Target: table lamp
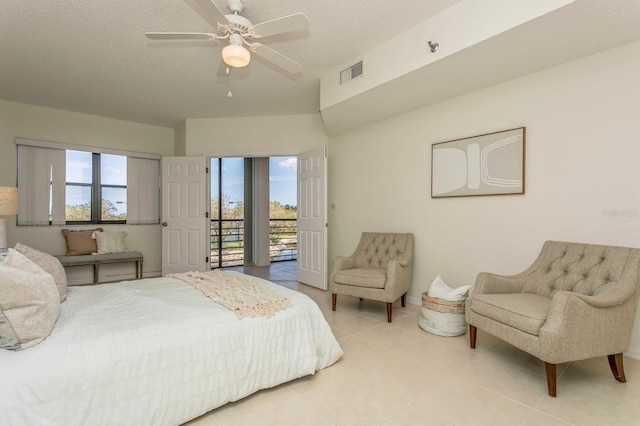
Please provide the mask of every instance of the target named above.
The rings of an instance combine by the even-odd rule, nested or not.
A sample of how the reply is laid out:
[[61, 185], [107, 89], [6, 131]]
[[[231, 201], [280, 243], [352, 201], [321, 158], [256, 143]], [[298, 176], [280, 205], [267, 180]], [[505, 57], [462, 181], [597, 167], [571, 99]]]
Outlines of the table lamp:
[[6, 222], [3, 216], [8, 215], [16, 215], [18, 212], [18, 196], [16, 187], [0, 187], [0, 254], [6, 254], [8, 251], [6, 237]]

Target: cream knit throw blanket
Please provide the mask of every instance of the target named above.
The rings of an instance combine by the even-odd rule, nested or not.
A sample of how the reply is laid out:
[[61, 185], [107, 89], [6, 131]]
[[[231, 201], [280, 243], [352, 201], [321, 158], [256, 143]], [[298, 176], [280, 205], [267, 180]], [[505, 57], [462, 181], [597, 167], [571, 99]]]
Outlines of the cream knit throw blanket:
[[202, 292], [213, 301], [234, 312], [239, 319], [246, 317], [271, 317], [281, 310], [287, 309], [292, 306], [291, 302], [285, 297], [246, 276], [238, 273], [215, 270], [210, 272], [191, 272], [167, 275], [171, 277], [179, 279], [191, 285]]

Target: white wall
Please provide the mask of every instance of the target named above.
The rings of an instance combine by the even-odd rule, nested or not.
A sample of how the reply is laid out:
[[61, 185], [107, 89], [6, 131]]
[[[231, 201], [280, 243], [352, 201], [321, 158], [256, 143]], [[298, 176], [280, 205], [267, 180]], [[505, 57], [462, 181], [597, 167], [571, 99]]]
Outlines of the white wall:
[[174, 156], [186, 156], [186, 121], [183, 121], [175, 130], [175, 143]]
[[[416, 234], [414, 277], [409, 299], [419, 305], [421, 295], [439, 273], [452, 286], [473, 283], [478, 272], [485, 271], [507, 274], [522, 271], [534, 260], [544, 240], [551, 239], [640, 247], [640, 148], [638, 126], [638, 100], [640, 96], [640, 41], [390, 119], [331, 138], [329, 144], [329, 202], [336, 202], [336, 210], [329, 212], [329, 257], [351, 254], [362, 231], [407, 231]], [[521, 126], [527, 127], [526, 168], [526, 195], [445, 199], [430, 199], [430, 166], [431, 144]], [[640, 358], [640, 320], [636, 320], [630, 355]]]
[[[371, 89], [475, 45], [557, 9], [576, 0], [521, 0], [516, 2], [509, 0], [494, 0], [490, 2], [479, 2], [475, 0], [462, 0], [416, 26], [338, 67], [325, 74], [321, 80], [321, 111], [325, 109]], [[361, 77], [341, 86], [339, 76], [341, 71], [354, 64], [363, 59], [365, 72]], [[437, 55], [415, 53], [427, 51], [426, 40], [444, 41]]]
[[[164, 155], [174, 155], [174, 133], [173, 129], [116, 120], [0, 100], [0, 144], [3, 154], [0, 158], [0, 186], [16, 186], [16, 147], [14, 143], [15, 137], [19, 137], [97, 147], [103, 147]], [[127, 247], [143, 252], [145, 276], [159, 275], [161, 270], [161, 233], [159, 225], [100, 225], [106, 229], [112, 231], [127, 230]], [[14, 216], [7, 219], [7, 239], [10, 247], [19, 242], [53, 254], [63, 254], [65, 250], [65, 243], [60, 231], [63, 227], [58, 226], [46, 227], [16, 227]], [[134, 270], [133, 264], [105, 266], [101, 271], [101, 277], [106, 280], [117, 279], [122, 275], [131, 278]], [[91, 282], [92, 273], [90, 267], [69, 268], [69, 283], [86, 283]]]
[[326, 135], [320, 114], [303, 115], [247, 117], [212, 119], [186, 119], [186, 155], [191, 156], [203, 155], [212, 157], [275, 156], [294, 155], [327, 144], [328, 139]]
[[[186, 119], [186, 155], [191, 156], [224, 157], [260, 157], [296, 155], [327, 144], [328, 140], [320, 114], [303, 115], [244, 117], [216, 119]], [[257, 214], [254, 218], [254, 237], [253, 245], [255, 265], [266, 265], [269, 261], [270, 242], [268, 237], [269, 193], [268, 172], [261, 165], [254, 170], [258, 179], [262, 176], [268, 181], [261, 180], [254, 195], [254, 207]]]

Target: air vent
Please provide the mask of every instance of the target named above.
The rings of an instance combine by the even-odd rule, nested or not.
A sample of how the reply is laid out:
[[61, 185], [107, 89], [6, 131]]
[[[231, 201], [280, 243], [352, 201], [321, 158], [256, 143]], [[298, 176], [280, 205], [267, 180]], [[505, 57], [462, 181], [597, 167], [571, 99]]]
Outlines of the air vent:
[[345, 83], [362, 75], [363, 73], [363, 62], [362, 60], [344, 70], [340, 72], [340, 83], [341, 85]]

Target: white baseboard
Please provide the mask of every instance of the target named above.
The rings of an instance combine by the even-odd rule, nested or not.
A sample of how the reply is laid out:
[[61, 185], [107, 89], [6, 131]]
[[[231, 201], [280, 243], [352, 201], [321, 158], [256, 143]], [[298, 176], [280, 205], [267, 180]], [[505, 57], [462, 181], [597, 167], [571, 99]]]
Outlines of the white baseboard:
[[420, 296], [419, 298], [413, 297], [409, 297], [407, 301], [408, 303], [420, 306], [422, 305], [422, 299]]
[[630, 349], [624, 353], [625, 356], [636, 360], [640, 360], [640, 350], [638, 349]]

